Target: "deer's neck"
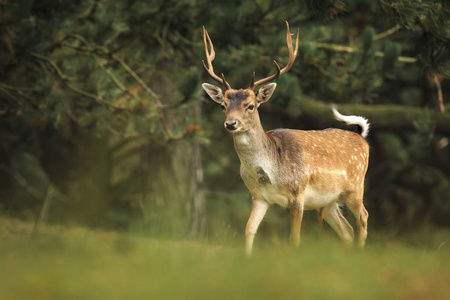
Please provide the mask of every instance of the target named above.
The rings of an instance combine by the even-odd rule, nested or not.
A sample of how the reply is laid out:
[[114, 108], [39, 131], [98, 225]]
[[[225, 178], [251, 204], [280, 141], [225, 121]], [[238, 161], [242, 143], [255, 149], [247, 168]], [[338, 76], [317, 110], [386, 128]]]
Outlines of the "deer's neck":
[[273, 142], [265, 132], [260, 123], [260, 122], [246, 132], [237, 133], [233, 134], [235, 148], [242, 165], [247, 172], [253, 175], [255, 175], [262, 172], [261, 168], [265, 173], [269, 173], [273, 169], [274, 155], [274, 150], [276, 147]]

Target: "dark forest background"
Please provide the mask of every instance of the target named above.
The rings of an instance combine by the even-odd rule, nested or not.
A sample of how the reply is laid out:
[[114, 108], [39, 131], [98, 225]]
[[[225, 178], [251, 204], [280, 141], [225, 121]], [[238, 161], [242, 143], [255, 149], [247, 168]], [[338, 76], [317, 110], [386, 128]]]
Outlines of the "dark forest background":
[[[209, 238], [227, 241], [243, 233], [251, 205], [250, 196], [239, 177], [239, 162], [230, 136], [223, 128], [223, 117], [220, 107], [208, 98], [200, 87], [203, 82], [213, 83], [203, 70], [201, 60], [205, 59], [201, 27], [205, 25], [213, 41], [217, 54], [214, 66], [217, 73], [223, 73], [233, 87], [248, 87], [253, 70], [259, 79], [274, 72], [273, 58], [283, 67], [288, 58], [284, 20], [289, 20], [292, 32], [300, 28], [299, 56], [289, 73], [276, 80], [278, 87], [270, 101], [259, 108], [265, 130], [276, 128], [319, 129], [343, 126], [332, 119], [330, 104], [335, 103], [343, 114], [363, 115], [373, 126], [368, 138], [371, 156], [366, 182], [365, 202], [369, 213], [369, 230], [388, 230], [395, 233], [413, 230], [426, 225], [450, 227], [450, 104], [450, 2], [443, 0], [347, 0], [289, 0], [231, 1], [186, 0], [120, 1], [92, 0], [0, 0], [0, 215], [35, 221], [37, 231], [42, 223], [73, 225], [126, 230], [174, 238]], [[279, 208], [271, 213], [261, 229], [264, 235], [288, 237], [288, 212]], [[311, 212], [305, 229], [315, 227], [315, 212]]]

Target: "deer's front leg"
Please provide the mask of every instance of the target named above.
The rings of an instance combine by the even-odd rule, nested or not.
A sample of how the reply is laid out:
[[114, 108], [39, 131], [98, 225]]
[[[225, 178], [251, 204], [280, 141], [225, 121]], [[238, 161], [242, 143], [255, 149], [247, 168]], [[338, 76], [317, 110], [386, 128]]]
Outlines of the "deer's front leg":
[[290, 210], [290, 220], [291, 226], [290, 239], [292, 244], [296, 247], [298, 247], [300, 243], [300, 233], [303, 214], [303, 197], [300, 199], [295, 199], [292, 204]]
[[261, 222], [264, 217], [269, 205], [267, 201], [253, 199], [251, 213], [248, 221], [246, 227], [246, 252], [247, 256], [251, 255], [253, 245], [254, 237]]

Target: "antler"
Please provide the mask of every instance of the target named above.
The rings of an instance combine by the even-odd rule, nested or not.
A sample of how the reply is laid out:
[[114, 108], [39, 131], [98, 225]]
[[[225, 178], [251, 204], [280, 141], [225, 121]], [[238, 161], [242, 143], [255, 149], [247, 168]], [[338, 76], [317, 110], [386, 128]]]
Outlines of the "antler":
[[290, 32], [289, 25], [287, 21], [286, 20], [287, 32], [287, 44], [289, 52], [289, 61], [287, 65], [282, 69], [281, 70], [279, 66], [275, 60], [273, 61], [277, 69], [276, 73], [271, 76], [262, 79], [255, 82], [255, 72], [253, 72], [251, 84], [250, 83], [249, 89], [253, 90], [258, 86], [268, 82], [272, 81], [285, 73], [289, 71], [289, 70], [292, 66], [295, 60], [298, 51], [299, 33], [299, 29], [297, 30], [296, 43], [295, 50], [293, 50], [292, 41], [292, 35]]
[[[215, 53], [212, 42], [209, 35], [204, 26], [203, 27], [203, 35], [204, 47], [208, 65], [208, 67], [206, 67], [204, 60], [202, 60], [203, 66], [204, 68], [211, 78], [223, 85], [228, 89], [231, 89], [231, 86], [226, 81], [223, 73], [221, 74], [222, 78], [221, 78], [214, 73], [212, 63], [215, 57]], [[209, 53], [208, 49], [208, 44], [211, 50]], [[207, 42], [208, 39], [208, 43]]]

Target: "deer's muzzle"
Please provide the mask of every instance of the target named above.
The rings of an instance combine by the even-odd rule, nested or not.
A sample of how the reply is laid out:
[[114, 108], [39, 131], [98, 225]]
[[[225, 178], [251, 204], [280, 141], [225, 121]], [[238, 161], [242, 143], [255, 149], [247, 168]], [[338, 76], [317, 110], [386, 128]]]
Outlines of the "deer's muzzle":
[[234, 117], [228, 117], [224, 123], [224, 126], [227, 130], [232, 131], [236, 131], [234, 130], [238, 129], [238, 120]]

